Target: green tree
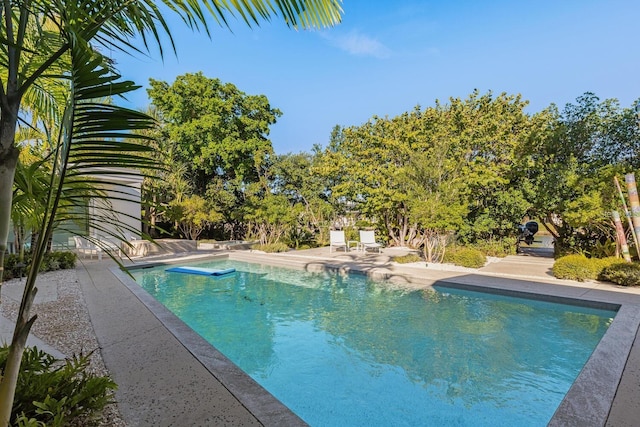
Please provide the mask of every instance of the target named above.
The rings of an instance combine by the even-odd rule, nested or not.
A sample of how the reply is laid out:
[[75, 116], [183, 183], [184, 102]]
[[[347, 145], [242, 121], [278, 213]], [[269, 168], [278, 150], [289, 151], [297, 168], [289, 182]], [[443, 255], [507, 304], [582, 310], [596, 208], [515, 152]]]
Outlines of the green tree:
[[45, 204], [46, 190], [48, 183], [48, 173], [43, 165], [45, 162], [41, 159], [32, 159], [30, 161], [23, 158], [27, 157], [22, 154], [16, 169], [12, 211], [11, 212], [11, 218], [14, 228], [14, 233], [20, 261], [24, 261], [24, 249], [28, 232], [34, 233], [41, 221]]
[[247, 95], [232, 84], [205, 77], [202, 73], [179, 75], [171, 85], [162, 81], [151, 80], [151, 88], [147, 91], [162, 123], [162, 136], [166, 153], [170, 153], [172, 168], [178, 167], [184, 169], [195, 194], [214, 202], [224, 217], [224, 233], [232, 239], [242, 237], [247, 229], [241, 214], [243, 206], [246, 202], [246, 188], [253, 183], [265, 182], [268, 168], [274, 155], [271, 143], [268, 139], [269, 128], [281, 114], [279, 110], [272, 108], [264, 95]]
[[316, 171], [320, 157], [318, 150], [314, 153], [304, 153], [280, 155], [276, 157], [269, 171], [269, 177], [271, 181], [272, 189], [275, 194], [284, 195], [293, 206], [300, 206], [300, 213], [297, 218], [297, 224], [290, 230], [289, 237], [293, 246], [297, 247], [301, 244], [310, 244], [313, 237], [320, 243], [328, 241], [328, 225], [334, 214], [334, 209], [328, 199], [328, 194], [326, 182]]
[[468, 205], [462, 193], [465, 188], [465, 180], [460, 163], [449, 157], [448, 144], [445, 140], [441, 140], [429, 149], [420, 153], [416, 153], [407, 169], [409, 186], [408, 194], [410, 218], [414, 231], [411, 236], [410, 245], [417, 248], [422, 247], [426, 262], [441, 262], [444, 256], [446, 247], [453, 235], [462, 228], [468, 213]]
[[567, 104], [561, 112], [553, 105], [533, 118], [538, 123], [529, 143], [520, 154], [519, 171], [525, 178], [531, 204], [531, 215], [545, 225], [556, 239], [556, 252], [562, 252], [580, 250], [588, 253], [597, 242], [603, 243], [613, 235], [607, 212], [611, 211], [617, 201], [612, 179], [615, 174], [622, 175], [638, 162], [638, 155], [629, 148], [637, 144], [637, 131], [631, 128], [632, 117], [631, 109], [621, 109], [616, 100], [601, 101], [593, 93], [587, 93], [577, 99], [575, 104]]
[[269, 244], [278, 243], [285, 234], [295, 223], [298, 212], [297, 208], [292, 206], [284, 195], [261, 194], [257, 194], [249, 197], [247, 201], [246, 212], [245, 217], [249, 225], [249, 236], [253, 236], [257, 238], [262, 245]]
[[407, 183], [399, 179], [410, 160], [417, 137], [417, 128], [421, 114], [418, 108], [393, 119], [374, 117], [361, 126], [342, 129], [339, 135], [335, 133], [333, 143], [325, 150], [321, 165], [316, 169], [327, 179], [332, 181], [331, 196], [335, 203], [350, 206], [379, 227], [384, 237], [399, 246], [404, 246], [412, 226], [409, 221]]
[[174, 200], [169, 203], [168, 217], [178, 223], [178, 227], [186, 238], [192, 240], [196, 240], [205, 228], [222, 219], [222, 215], [209, 206], [205, 199], [197, 195], [193, 195], [187, 197], [180, 201]]
[[273, 150], [270, 142], [267, 138], [269, 128], [281, 114], [279, 110], [272, 108], [264, 95], [247, 95], [230, 83], [223, 84], [220, 80], [207, 78], [202, 73], [179, 75], [173, 84], [151, 79], [148, 92], [153, 104], [157, 109], [168, 139], [175, 145], [177, 160], [189, 165], [190, 173], [197, 194], [203, 195], [212, 179], [220, 178], [226, 181], [236, 180], [243, 183], [257, 182], [264, 173], [264, 167], [267, 157], [273, 155]]
[[[333, 181], [331, 188], [332, 197], [347, 199], [367, 218], [375, 222], [393, 244], [401, 246], [408, 244], [413, 246], [423, 240], [424, 223], [419, 224], [413, 212], [420, 205], [415, 201], [435, 190], [443, 207], [452, 203], [452, 212], [463, 217], [453, 231], [468, 240], [507, 236], [515, 232], [515, 227], [529, 207], [520, 183], [520, 176], [513, 173], [517, 150], [528, 141], [531, 130], [530, 118], [522, 111], [526, 105], [518, 96], [479, 94], [476, 90], [466, 99], [451, 98], [448, 104], [437, 102], [434, 107], [423, 109], [417, 107], [412, 111], [393, 118], [373, 118], [363, 125], [334, 132], [332, 142], [324, 153], [322, 174]], [[423, 173], [420, 181], [416, 183], [416, 159], [420, 159], [440, 171], [436, 176], [429, 177]], [[464, 180], [453, 187], [445, 180], [454, 180], [464, 176]], [[444, 197], [447, 190], [458, 200], [454, 204], [451, 197]], [[465, 207], [454, 209], [453, 205]]]
[[475, 91], [465, 100], [451, 99], [449, 105], [439, 106], [442, 116], [442, 126], [447, 132], [446, 137], [450, 142], [450, 157], [464, 159], [460, 172], [465, 176], [465, 189], [463, 193], [469, 208], [464, 227], [460, 231], [460, 237], [468, 241], [513, 235], [516, 229], [515, 225], [521, 220], [528, 207], [528, 203], [520, 189], [519, 176], [513, 173], [513, 166], [516, 161], [516, 153], [528, 140], [531, 125], [530, 119], [524, 112], [527, 102], [523, 101], [519, 95], [508, 95], [503, 93], [495, 97], [491, 92], [482, 95]]

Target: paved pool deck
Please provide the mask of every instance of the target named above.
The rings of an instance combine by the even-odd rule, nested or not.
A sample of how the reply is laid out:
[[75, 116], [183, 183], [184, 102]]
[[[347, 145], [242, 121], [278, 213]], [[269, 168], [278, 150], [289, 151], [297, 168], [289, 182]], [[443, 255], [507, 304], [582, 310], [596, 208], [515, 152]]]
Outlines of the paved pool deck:
[[[137, 286], [109, 260], [87, 261], [78, 266], [78, 277], [106, 366], [119, 387], [116, 396], [121, 413], [129, 426], [245, 426], [258, 425], [275, 426], [306, 425], [276, 400]], [[341, 272], [353, 271], [386, 278], [402, 286], [423, 287], [445, 282], [458, 287], [505, 293], [523, 293], [549, 300], [592, 300], [596, 306], [620, 305], [621, 309], [587, 365], [561, 405], [550, 425], [603, 426], [636, 426], [640, 417], [640, 341], [637, 337], [640, 320], [640, 289], [619, 287], [599, 282], [577, 282], [554, 279], [551, 273], [553, 259], [533, 253], [504, 258], [477, 270], [428, 266], [423, 263], [402, 265], [391, 262], [391, 258], [403, 252], [387, 248], [382, 254], [363, 254], [359, 252], [329, 252], [328, 247], [280, 254], [262, 254], [250, 252], [223, 252], [209, 251], [179, 256], [173, 259], [196, 259], [203, 256], [222, 256], [316, 271], [331, 269]], [[171, 262], [171, 259], [156, 259], [155, 262]]]

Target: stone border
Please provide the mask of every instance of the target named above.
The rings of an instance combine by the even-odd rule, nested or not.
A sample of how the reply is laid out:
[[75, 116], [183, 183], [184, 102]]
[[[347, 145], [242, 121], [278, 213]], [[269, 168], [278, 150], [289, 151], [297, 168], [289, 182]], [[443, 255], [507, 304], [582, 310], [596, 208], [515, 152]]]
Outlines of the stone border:
[[[441, 279], [433, 279], [417, 276], [416, 270], [398, 268], [393, 271], [379, 266], [327, 259], [288, 258], [252, 253], [230, 253], [195, 259], [170, 260], [132, 266], [127, 269], [137, 269], [170, 264], [218, 259], [229, 259], [319, 272], [328, 271], [343, 274], [353, 273], [366, 275], [376, 279], [390, 280], [401, 277], [412, 287], [439, 286], [594, 308], [617, 311], [616, 316], [564, 398], [550, 421], [548, 426], [581, 425], [605, 426], [606, 422], [635, 338], [640, 326], [640, 297], [633, 295], [621, 295], [616, 292], [596, 290], [585, 293], [594, 293], [586, 299], [584, 289], [567, 286], [560, 283], [550, 285], [529, 280], [508, 279], [471, 274]], [[302, 420], [158, 302], [124, 272], [114, 267], [113, 272], [158, 318], [194, 356], [246, 406], [259, 421], [267, 425], [306, 425]]]

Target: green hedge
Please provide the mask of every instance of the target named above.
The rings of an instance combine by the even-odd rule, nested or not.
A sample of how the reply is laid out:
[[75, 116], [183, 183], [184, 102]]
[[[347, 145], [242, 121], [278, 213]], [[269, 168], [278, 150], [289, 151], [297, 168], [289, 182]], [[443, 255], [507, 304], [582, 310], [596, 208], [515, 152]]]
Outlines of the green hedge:
[[422, 261], [422, 259], [419, 255], [411, 253], [406, 255], [393, 257], [393, 261], [397, 263], [402, 263], [400, 264], [418, 262]]
[[456, 265], [471, 268], [479, 268], [484, 266], [486, 262], [486, 256], [478, 249], [467, 247], [463, 247], [454, 249], [450, 248], [446, 251], [443, 262], [448, 263], [452, 263]]
[[[66, 251], [50, 252], [45, 254], [44, 259], [40, 268], [40, 272], [43, 272], [75, 268], [77, 257], [74, 252]], [[24, 277], [28, 274], [32, 260], [32, 256], [30, 252], [24, 254], [24, 262], [20, 262], [18, 255], [14, 254], [9, 254], [5, 256], [4, 269], [4, 280], [9, 280], [15, 278]]]
[[580, 254], [572, 254], [557, 259], [552, 269], [553, 273], [556, 278], [580, 281], [589, 280], [596, 280], [601, 277], [601, 273], [610, 266], [625, 262], [620, 259], [615, 257], [601, 258], [589, 258]]
[[608, 281], [623, 286], [640, 286], [640, 264], [638, 263], [617, 262], [604, 268], [599, 276], [599, 280]]
[[289, 247], [286, 244], [282, 243], [271, 243], [273, 244], [259, 245], [261, 244], [251, 246], [252, 249], [257, 250], [263, 251], [268, 253], [272, 253], [285, 252], [289, 251]]

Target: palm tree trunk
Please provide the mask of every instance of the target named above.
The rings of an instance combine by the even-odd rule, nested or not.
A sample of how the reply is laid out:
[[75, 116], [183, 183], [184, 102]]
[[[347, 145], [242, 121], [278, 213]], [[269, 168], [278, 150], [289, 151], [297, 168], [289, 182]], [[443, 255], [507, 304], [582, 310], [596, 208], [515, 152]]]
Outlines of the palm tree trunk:
[[13, 115], [16, 120], [11, 120], [11, 113], [7, 114], [4, 107], [2, 110], [2, 117], [0, 117], [0, 221], [0, 284], [3, 280], [4, 266], [4, 259], [7, 248], [8, 237], [10, 229], [10, 224], [13, 190], [13, 183], [18, 160], [19, 150], [14, 147], [14, 142], [17, 114]]
[[0, 426], [8, 426], [9, 424], [21, 361], [30, 329], [38, 316], [29, 317], [30, 310], [37, 291], [33, 285], [36, 275], [30, 273], [26, 283], [23, 298], [9, 351], [5, 368], [0, 385]]

